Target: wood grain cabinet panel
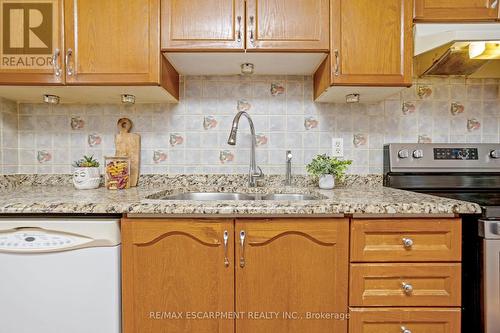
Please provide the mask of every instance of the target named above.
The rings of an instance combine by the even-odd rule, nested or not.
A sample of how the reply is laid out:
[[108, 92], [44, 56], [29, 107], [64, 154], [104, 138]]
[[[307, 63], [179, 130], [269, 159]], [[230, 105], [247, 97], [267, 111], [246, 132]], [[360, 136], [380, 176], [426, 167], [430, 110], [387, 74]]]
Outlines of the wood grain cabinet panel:
[[415, 333], [455, 333], [460, 332], [461, 327], [460, 323], [461, 319], [460, 309], [426, 308], [416, 308], [412, 309], [404, 308], [383, 308], [375, 309], [358, 308], [350, 310], [349, 333], [390, 333], [388, 332], [401, 333], [406, 329]]
[[461, 264], [457, 263], [451, 264], [424, 264], [420, 263], [404, 264], [351, 264], [350, 279], [351, 290], [350, 295], [350, 306], [450, 306], [461, 306]]
[[423, 22], [453, 22], [476, 21], [493, 21], [499, 18], [499, 5], [498, 0], [415, 0], [415, 20]]
[[354, 219], [352, 223], [351, 236], [351, 262], [400, 262], [461, 261], [461, 219], [411, 219], [401, 220], [395, 219], [373, 220]]
[[139, 85], [158, 84], [160, 79], [160, 59], [159, 10], [160, 0], [129, 0], [125, 2], [121, 0], [66, 0], [65, 5], [65, 30], [66, 50], [71, 49], [73, 53], [69, 56], [66, 80], [67, 84], [76, 84]]
[[318, 51], [328, 52], [329, 48], [329, 0], [247, 0], [247, 49], [252, 50], [263, 50]]
[[331, 17], [332, 30], [331, 53], [331, 70], [333, 85], [397, 86], [411, 86], [412, 80], [413, 34], [412, 30], [413, 0], [379, 0], [375, 1], [359, 0], [332, 0]]
[[244, 49], [245, 27], [245, 11], [244, 0], [161, 0], [162, 33], [161, 42], [162, 49], [171, 51], [217, 49], [222, 50], [235, 51]]
[[[138, 333], [142, 332], [155, 333], [171, 332], [227, 333], [233, 332], [234, 324], [233, 320], [187, 318], [187, 312], [234, 312], [234, 252], [233, 225], [232, 220], [209, 221], [195, 220], [156, 220], [124, 219], [122, 223], [123, 315], [124, 333]], [[163, 317], [162, 312], [167, 313], [182, 312], [183, 318], [173, 318]], [[226, 230], [229, 236], [226, 250], [224, 244], [224, 234]], [[225, 256], [229, 264], [225, 265]]]
[[[64, 68], [64, 48], [63, 31], [64, 27], [63, 16], [63, 0], [48, 0], [43, 3], [48, 3], [52, 8], [51, 13], [43, 12], [43, 15], [51, 15], [52, 31], [48, 31], [48, 39], [41, 40], [37, 45], [41, 43], [47, 46], [47, 50], [37, 51], [32, 50], [27, 39], [22, 37], [27, 33], [22, 29], [23, 25], [17, 25], [18, 31], [10, 31], [10, 35], [17, 36], [21, 39], [20, 43], [14, 43], [13, 50], [7, 50], [6, 40], [1, 43], [0, 48], [2, 51], [2, 58], [0, 62], [0, 85], [32, 85], [36, 84], [61, 85], [65, 83]], [[26, 7], [21, 7], [22, 1], [14, 2], [9, 3], [3, 1], [2, 5], [8, 5], [15, 6], [12, 10], [23, 13], [29, 9], [30, 5], [25, 3]], [[60, 70], [59, 75], [56, 75], [56, 65]], [[36, 55], [36, 61], [30, 60]], [[41, 19], [50, 20], [49, 16]], [[7, 17], [7, 13], [1, 13]], [[3, 24], [3, 17], [0, 24]], [[17, 27], [13, 23], [12, 27]], [[24, 49], [19, 53], [20, 49]], [[57, 57], [53, 58], [57, 53]]]
[[[268, 332], [285, 333], [321, 333], [328, 332], [345, 333], [347, 329], [347, 320], [322, 319], [308, 320], [306, 312], [345, 313], [347, 309], [348, 269], [348, 219], [317, 219], [304, 221], [304, 219], [273, 219], [236, 221], [236, 311], [251, 312], [276, 312], [278, 317], [266, 319], [262, 318], [237, 320], [235, 332], [242, 333]], [[302, 320], [286, 318], [286, 314], [303, 316]]]

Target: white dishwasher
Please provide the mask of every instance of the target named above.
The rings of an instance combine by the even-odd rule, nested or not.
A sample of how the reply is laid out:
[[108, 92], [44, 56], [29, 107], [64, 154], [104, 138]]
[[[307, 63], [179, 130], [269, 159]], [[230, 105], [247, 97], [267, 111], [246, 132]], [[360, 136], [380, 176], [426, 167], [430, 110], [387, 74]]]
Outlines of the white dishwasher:
[[82, 218], [0, 218], [0, 333], [117, 333], [121, 332], [120, 233], [119, 220], [103, 218], [92, 219]]

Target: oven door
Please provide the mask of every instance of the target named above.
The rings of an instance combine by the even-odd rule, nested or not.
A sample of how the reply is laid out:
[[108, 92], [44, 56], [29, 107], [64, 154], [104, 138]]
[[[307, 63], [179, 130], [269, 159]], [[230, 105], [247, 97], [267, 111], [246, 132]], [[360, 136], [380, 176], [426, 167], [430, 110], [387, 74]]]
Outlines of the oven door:
[[483, 269], [482, 294], [484, 333], [498, 333], [500, 326], [500, 220], [480, 220], [481, 235], [484, 236], [483, 243]]

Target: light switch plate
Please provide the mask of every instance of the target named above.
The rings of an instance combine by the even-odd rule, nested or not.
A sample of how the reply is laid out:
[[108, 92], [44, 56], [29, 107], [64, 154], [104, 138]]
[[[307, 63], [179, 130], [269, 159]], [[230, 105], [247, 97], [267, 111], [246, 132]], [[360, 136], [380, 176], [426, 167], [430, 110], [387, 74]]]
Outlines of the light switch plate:
[[344, 145], [343, 138], [332, 138], [332, 156], [335, 157], [343, 157], [344, 155]]

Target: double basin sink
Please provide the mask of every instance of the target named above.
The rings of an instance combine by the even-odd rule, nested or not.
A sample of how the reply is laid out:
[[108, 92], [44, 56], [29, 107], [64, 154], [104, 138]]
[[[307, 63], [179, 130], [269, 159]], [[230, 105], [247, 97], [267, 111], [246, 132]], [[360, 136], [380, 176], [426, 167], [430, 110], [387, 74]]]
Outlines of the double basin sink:
[[300, 201], [321, 200], [322, 198], [314, 195], [291, 193], [269, 194], [260, 194], [238, 193], [214, 192], [190, 192], [186, 193], [182, 193], [163, 196], [159, 198], [154, 198], [157, 200], [176, 200], [199, 201], [227, 201], [248, 200], [255, 201], [253, 200], [276, 201]]

